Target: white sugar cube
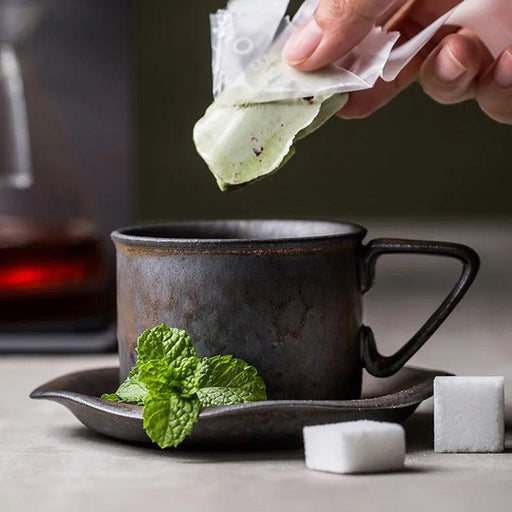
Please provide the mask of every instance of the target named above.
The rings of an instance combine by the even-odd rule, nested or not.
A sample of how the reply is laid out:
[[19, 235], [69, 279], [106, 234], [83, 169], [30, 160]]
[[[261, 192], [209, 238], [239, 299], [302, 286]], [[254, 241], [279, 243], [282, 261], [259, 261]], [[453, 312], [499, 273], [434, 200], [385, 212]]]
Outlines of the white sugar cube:
[[436, 377], [434, 383], [434, 451], [439, 452], [500, 452], [504, 450], [504, 377]]
[[337, 473], [365, 473], [395, 470], [403, 468], [405, 455], [405, 432], [401, 425], [389, 423], [363, 420], [332, 424], [304, 427], [303, 431], [305, 451], [305, 459], [306, 465], [309, 469]]

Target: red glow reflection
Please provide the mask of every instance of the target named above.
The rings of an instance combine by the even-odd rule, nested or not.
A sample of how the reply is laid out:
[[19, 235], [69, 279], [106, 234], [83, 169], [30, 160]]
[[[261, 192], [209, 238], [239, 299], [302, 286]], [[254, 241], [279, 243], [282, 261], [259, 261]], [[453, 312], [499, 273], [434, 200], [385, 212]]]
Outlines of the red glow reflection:
[[6, 266], [0, 266], [0, 291], [5, 292], [30, 290], [49, 289], [66, 285], [71, 285], [84, 282], [90, 275], [91, 268], [87, 261], [48, 261], [50, 262], [32, 263], [10, 264]]

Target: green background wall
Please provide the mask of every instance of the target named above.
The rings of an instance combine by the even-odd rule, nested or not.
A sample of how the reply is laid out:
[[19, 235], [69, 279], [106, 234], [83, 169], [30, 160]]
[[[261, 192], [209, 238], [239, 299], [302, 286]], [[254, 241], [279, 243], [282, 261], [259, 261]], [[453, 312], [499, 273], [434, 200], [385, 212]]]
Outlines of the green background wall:
[[290, 216], [314, 216], [348, 218], [372, 216], [443, 217], [478, 216], [502, 216], [512, 214], [512, 127], [498, 124], [486, 118], [474, 102], [448, 107], [438, 105], [423, 94], [419, 85], [413, 86], [380, 112], [365, 120], [332, 120], [318, 133], [299, 144], [295, 158], [277, 174], [252, 186], [228, 193], [221, 193], [205, 165], [196, 153], [192, 142], [191, 129], [211, 100], [209, 25], [208, 14], [225, 5], [223, 0], [209, 0], [178, 2], [166, 0], [139, 1], [136, 5], [138, 61], [137, 65], [139, 150], [140, 216], [143, 220], [160, 219]]

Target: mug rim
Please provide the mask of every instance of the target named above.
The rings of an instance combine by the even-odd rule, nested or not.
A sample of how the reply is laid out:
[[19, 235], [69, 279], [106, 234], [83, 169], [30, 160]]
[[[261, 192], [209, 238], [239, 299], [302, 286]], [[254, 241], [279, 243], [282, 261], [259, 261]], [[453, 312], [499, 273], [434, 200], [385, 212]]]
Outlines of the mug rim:
[[[269, 245], [301, 245], [311, 243], [317, 244], [321, 242], [339, 241], [352, 238], [362, 239], [367, 235], [367, 230], [364, 226], [351, 222], [327, 220], [301, 219], [245, 219], [180, 221], [140, 224], [117, 229], [111, 233], [111, 237], [115, 244], [134, 247], [181, 248], [202, 246], [207, 247], [229, 247]], [[264, 224], [287, 225], [299, 224], [303, 226], [309, 225], [319, 227], [323, 225], [326, 229], [324, 234], [316, 234], [292, 236], [262, 237], [233, 237], [205, 238], [189, 236], [185, 237], [159, 236], [144, 233], [165, 229], [182, 229], [186, 228], [205, 229], [216, 227], [220, 229], [237, 227], [242, 228], [249, 225], [256, 226]]]

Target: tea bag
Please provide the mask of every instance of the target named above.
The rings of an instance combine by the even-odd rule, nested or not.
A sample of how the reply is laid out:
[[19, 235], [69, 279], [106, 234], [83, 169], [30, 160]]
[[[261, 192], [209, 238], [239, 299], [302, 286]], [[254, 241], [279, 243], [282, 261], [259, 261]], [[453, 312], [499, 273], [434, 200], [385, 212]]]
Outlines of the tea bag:
[[194, 140], [197, 150], [209, 167], [222, 191], [247, 183], [277, 171], [294, 155], [296, 142], [316, 130], [339, 110], [347, 101], [349, 92], [372, 88], [379, 77], [391, 82], [443, 24], [466, 26], [481, 37], [495, 57], [512, 41], [512, 11], [509, 0], [465, 0], [403, 45], [392, 49], [400, 36], [398, 32], [385, 32], [379, 27], [373, 28], [362, 42], [336, 63], [315, 72], [303, 73], [287, 65], [281, 57], [281, 51], [293, 31], [307, 22], [313, 14], [320, 0], [306, 0], [292, 20], [285, 15], [289, 0], [230, 0], [226, 8], [211, 15], [212, 37], [212, 64], [214, 101], [194, 127]]
[[207, 109], [205, 116], [195, 125], [194, 138], [198, 151], [208, 164], [221, 190], [253, 181], [278, 170], [292, 157], [295, 151], [293, 144], [317, 129], [345, 104], [348, 95], [335, 95], [328, 97], [314, 97], [237, 105], [228, 105], [216, 101]]

